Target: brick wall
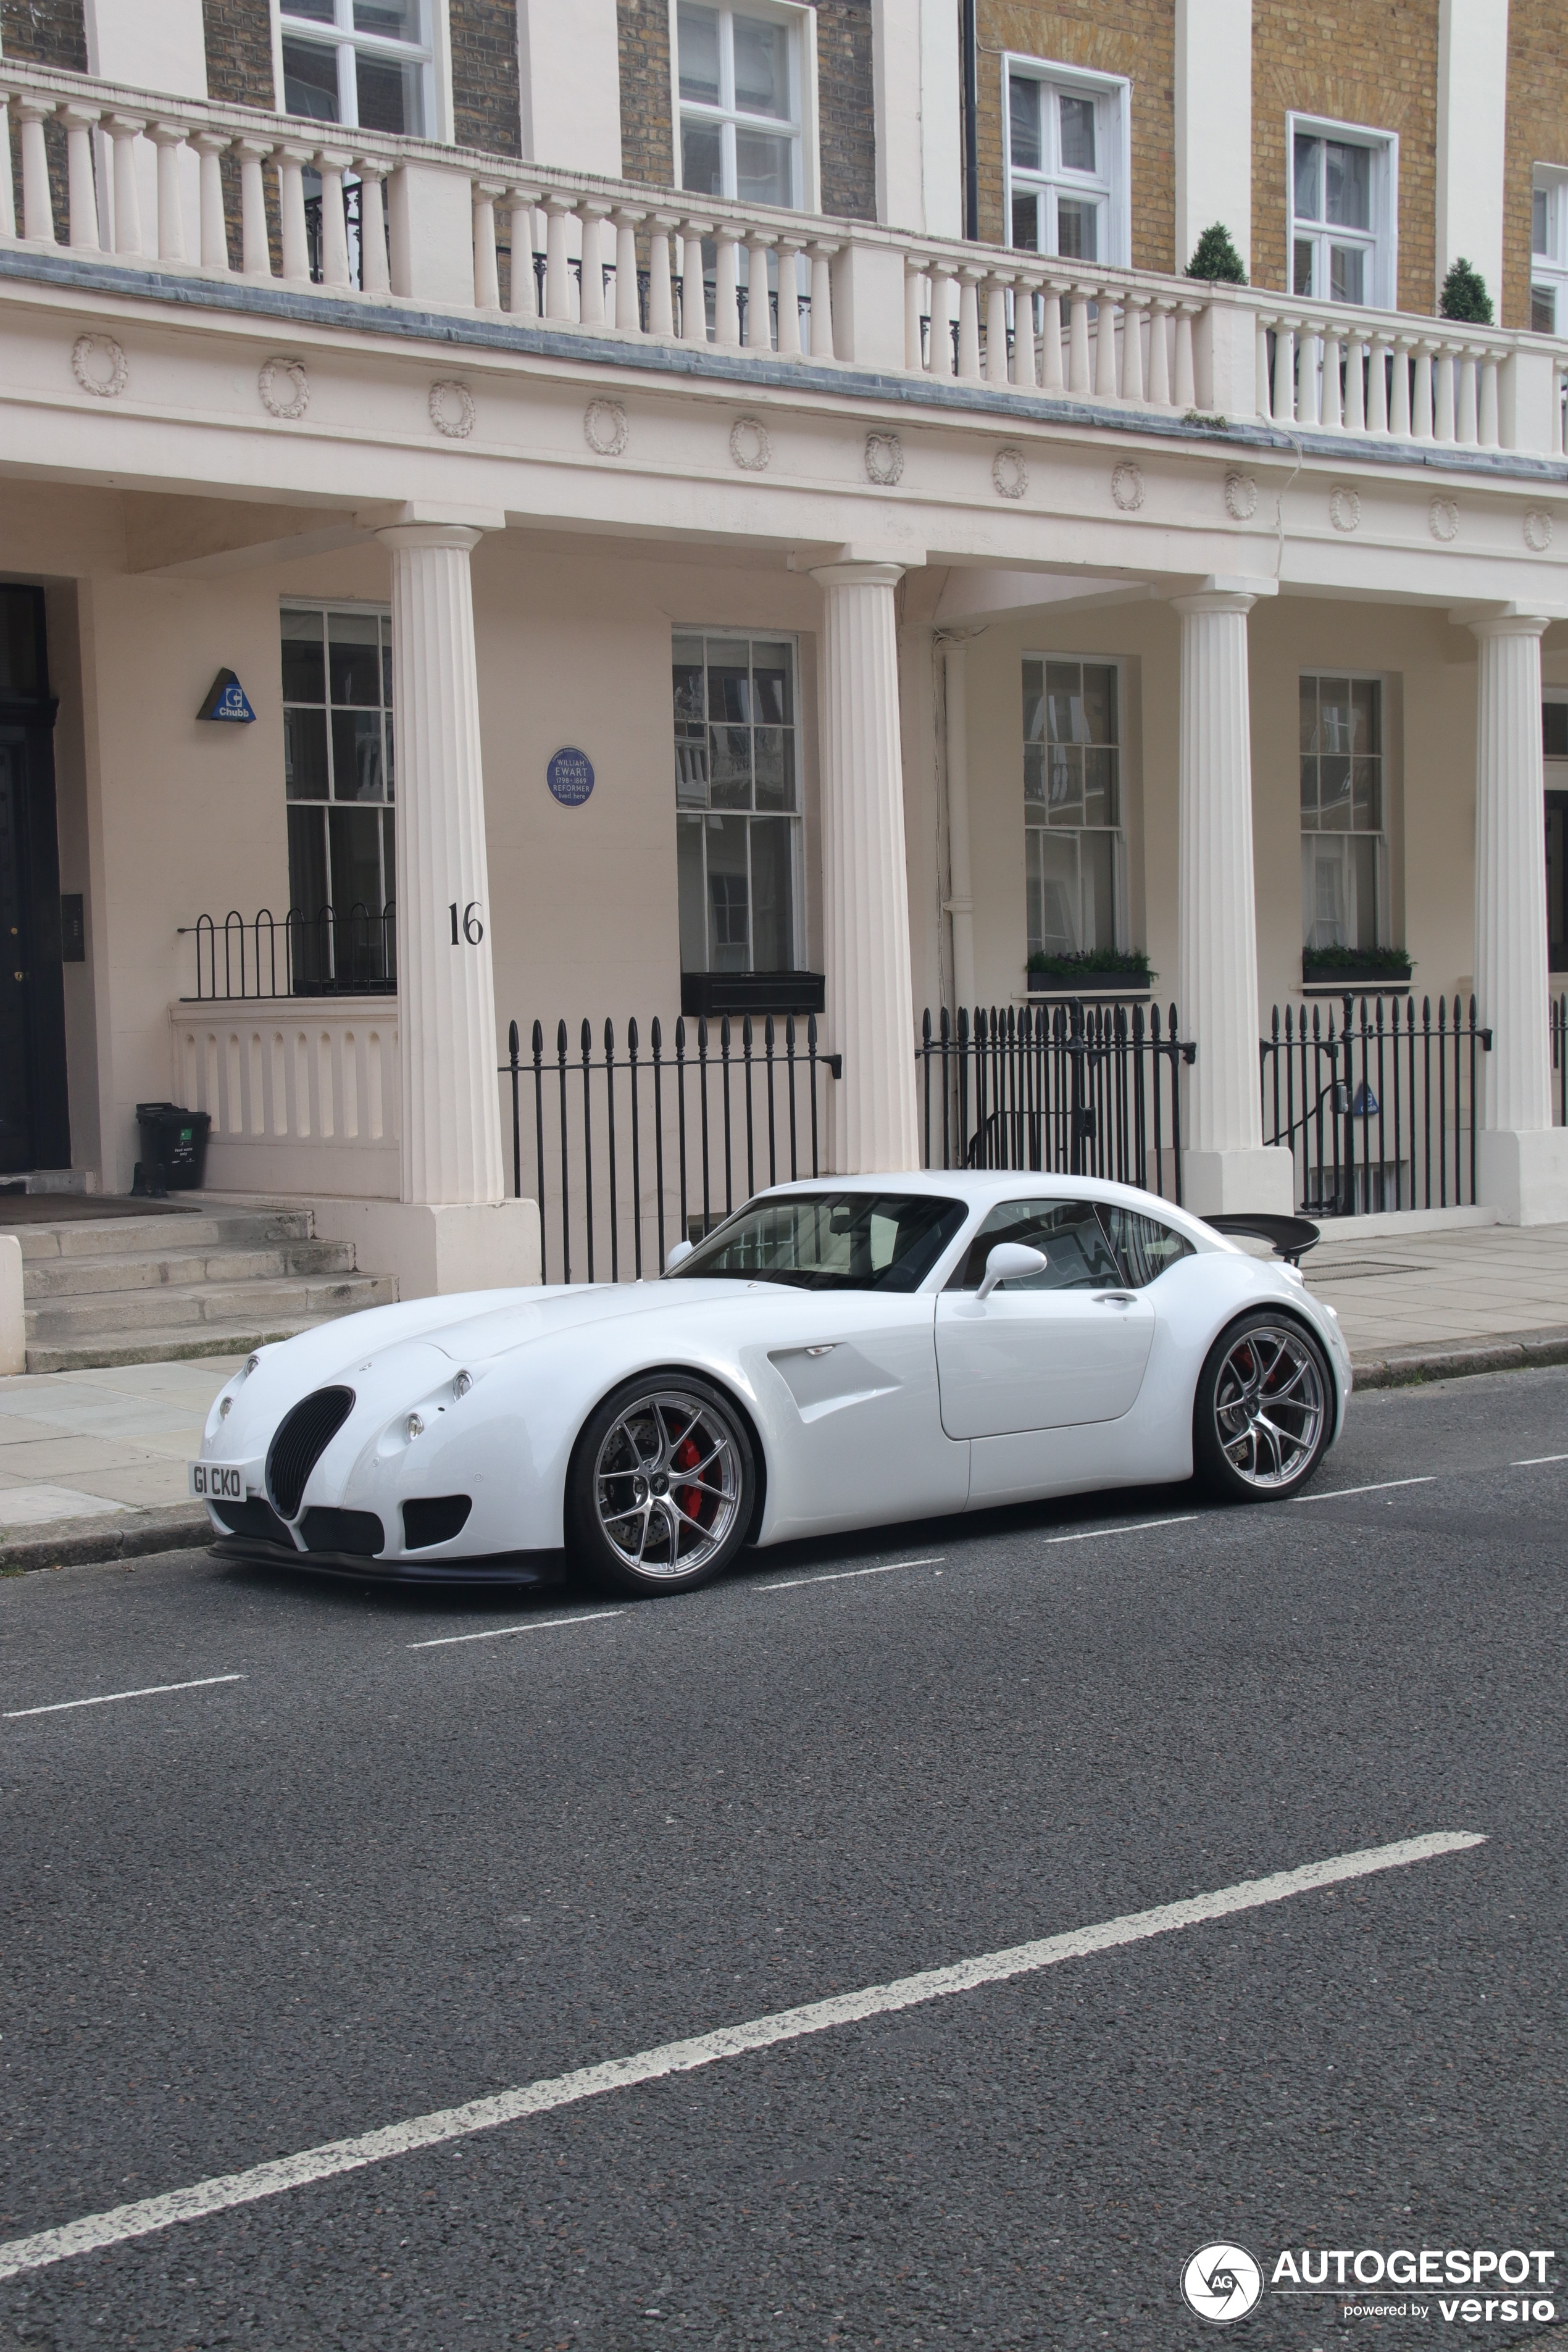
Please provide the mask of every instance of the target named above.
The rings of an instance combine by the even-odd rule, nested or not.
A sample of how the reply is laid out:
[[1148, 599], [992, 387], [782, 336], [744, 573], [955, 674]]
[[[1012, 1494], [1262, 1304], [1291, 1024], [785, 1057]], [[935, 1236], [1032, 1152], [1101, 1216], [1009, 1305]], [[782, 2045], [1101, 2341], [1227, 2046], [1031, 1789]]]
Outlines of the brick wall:
[[[1507, 328], [1528, 329], [1531, 317], [1531, 173], [1536, 163], [1568, 166], [1568, 48], [1565, 45], [1562, 0], [1511, 0], [1509, 20], [1509, 75], [1506, 142], [1503, 281], [1498, 321]], [[1492, 288], [1495, 306], [1500, 289]]]
[[273, 109], [275, 99], [269, 12], [265, 0], [202, 0], [208, 95], [216, 102]]
[[1289, 109], [1398, 134], [1398, 308], [1430, 314], [1436, 311], [1438, 288], [1436, 263], [1436, 177], [1439, 0], [1319, 0], [1310, 14], [1294, 0], [1254, 0], [1252, 279], [1258, 286], [1287, 289], [1288, 157], [1285, 116]]
[[521, 117], [516, 0], [448, 0], [455, 137], [458, 144], [510, 155], [521, 154]]
[[1129, 78], [1131, 85], [1131, 260], [1133, 267], [1167, 271], [1187, 257], [1174, 256], [1174, 0], [1057, 0], [1053, 5], [1035, 5], [1035, 0], [978, 0], [977, 142], [980, 237], [986, 242], [1005, 243], [1001, 61], [1003, 51]]
[[[875, 215], [875, 148], [870, 0], [813, 0], [816, 19], [820, 171], [823, 209], [829, 213], [872, 219]], [[627, 178], [656, 186], [672, 187], [676, 178], [670, 95], [669, 0], [618, 0], [623, 169]]]

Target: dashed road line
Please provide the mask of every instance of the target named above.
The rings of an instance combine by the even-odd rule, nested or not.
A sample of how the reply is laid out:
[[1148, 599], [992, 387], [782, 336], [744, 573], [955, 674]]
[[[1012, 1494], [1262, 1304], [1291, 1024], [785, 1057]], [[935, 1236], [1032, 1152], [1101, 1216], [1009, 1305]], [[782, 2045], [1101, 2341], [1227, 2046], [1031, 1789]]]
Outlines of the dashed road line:
[[944, 1565], [945, 1556], [940, 1556], [879, 1565], [845, 1571], [835, 1571], [758, 1586], [754, 1590], [770, 1592], [787, 1591], [804, 1586], [891, 1572], [897, 1570]]
[[618, 1611], [588, 1612], [565, 1619], [529, 1622], [457, 1636], [440, 1637], [405, 1645], [412, 1651], [496, 1639], [534, 1632], [582, 1625], [620, 1616], [626, 1612]]
[[80, 1698], [43, 1706], [7, 1711], [3, 1719], [13, 1720], [49, 1714], [237, 1682], [247, 1678], [245, 1675], [237, 1673]]
[[1433, 1475], [1381, 1482], [1323, 1493], [1299, 1496], [1294, 1498], [1296, 1502], [1304, 1504], [1407, 1487], [1436, 1482]]

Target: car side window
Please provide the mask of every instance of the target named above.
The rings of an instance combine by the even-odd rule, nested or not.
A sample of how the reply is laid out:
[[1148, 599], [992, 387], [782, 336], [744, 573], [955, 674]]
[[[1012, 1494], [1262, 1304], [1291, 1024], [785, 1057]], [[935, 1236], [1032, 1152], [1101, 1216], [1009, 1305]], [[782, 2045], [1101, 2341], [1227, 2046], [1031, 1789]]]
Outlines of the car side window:
[[960, 1274], [949, 1286], [970, 1290], [979, 1288], [991, 1251], [1001, 1243], [1016, 1243], [1044, 1251], [1047, 1267], [1037, 1276], [999, 1285], [1006, 1291], [1121, 1287], [1121, 1276], [1092, 1203], [1025, 1198], [999, 1204], [988, 1213], [968, 1251]]
[[1193, 1244], [1185, 1237], [1150, 1215], [1110, 1204], [1101, 1204], [1100, 1213], [1125, 1274], [1129, 1287], [1145, 1287], [1181, 1258], [1194, 1254]]

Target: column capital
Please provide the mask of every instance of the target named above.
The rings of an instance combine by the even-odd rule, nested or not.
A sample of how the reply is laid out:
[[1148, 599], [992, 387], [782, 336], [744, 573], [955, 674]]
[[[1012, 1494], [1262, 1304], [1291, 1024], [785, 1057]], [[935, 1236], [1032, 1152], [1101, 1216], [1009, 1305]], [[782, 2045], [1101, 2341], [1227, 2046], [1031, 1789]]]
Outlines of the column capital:
[[1554, 620], [1568, 618], [1568, 612], [1546, 610], [1512, 603], [1490, 607], [1464, 606], [1451, 609], [1449, 617], [1455, 625], [1466, 626], [1480, 639], [1500, 637], [1540, 637]]
[[1170, 603], [1180, 613], [1248, 613], [1256, 601], [1279, 595], [1279, 582], [1266, 577], [1209, 575], [1189, 591], [1171, 596]]
[[354, 520], [359, 528], [372, 531], [387, 545], [408, 547], [449, 545], [472, 548], [486, 532], [506, 529], [505, 510], [425, 499], [417, 499], [356, 509]]
[[883, 561], [845, 561], [813, 568], [809, 576], [824, 589], [864, 585], [896, 586], [904, 575], [906, 566], [901, 563]]

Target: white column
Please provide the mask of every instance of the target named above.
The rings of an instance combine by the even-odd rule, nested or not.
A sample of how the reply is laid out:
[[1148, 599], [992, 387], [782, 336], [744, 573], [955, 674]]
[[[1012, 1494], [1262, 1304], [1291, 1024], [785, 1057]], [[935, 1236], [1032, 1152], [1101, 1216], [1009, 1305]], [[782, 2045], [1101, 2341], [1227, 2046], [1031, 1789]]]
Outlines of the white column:
[[895, 563], [847, 562], [814, 572], [824, 592], [822, 765], [825, 923], [829, 1047], [843, 1055], [843, 1076], [834, 1092], [835, 1162], [838, 1172], [900, 1171], [920, 1166], [914, 1060], [915, 1035], [910, 954], [894, 593], [902, 568]]
[[1511, 1224], [1568, 1220], [1568, 1133], [1552, 1124], [1540, 639], [1547, 619], [1515, 610], [1470, 623], [1479, 642], [1475, 891], [1476, 977], [1479, 1019], [1492, 1029], [1492, 1050], [1482, 1057], [1481, 1131], [1477, 1140], [1479, 1199]]
[[958, 640], [943, 647], [946, 805], [949, 848], [949, 894], [945, 905], [951, 922], [955, 1009], [967, 1008], [973, 1014], [975, 1002], [966, 705], [967, 644]]
[[1171, 266], [1184, 270], [1204, 229], [1218, 221], [1225, 225], [1242, 260], [1250, 268], [1252, 182], [1252, 0], [1175, 0], [1175, 247]]
[[1500, 312], [1505, 216], [1506, 131], [1509, 69], [1509, 9], [1495, 0], [1440, 0], [1436, 167], [1436, 247], [1435, 296], [1450, 265], [1462, 255], [1484, 278], [1497, 312]]
[[1197, 1042], [1184, 1127], [1184, 1203], [1200, 1213], [1245, 1209], [1290, 1212], [1294, 1205], [1289, 1151], [1262, 1147], [1250, 757], [1247, 616], [1262, 582], [1243, 589], [1213, 581], [1202, 592], [1173, 600], [1181, 617], [1179, 744], [1179, 1013], [1184, 1035]]

